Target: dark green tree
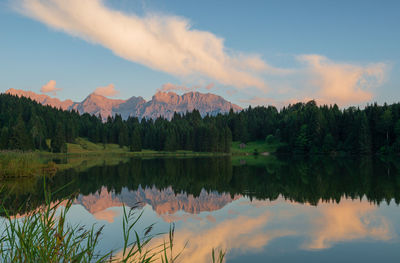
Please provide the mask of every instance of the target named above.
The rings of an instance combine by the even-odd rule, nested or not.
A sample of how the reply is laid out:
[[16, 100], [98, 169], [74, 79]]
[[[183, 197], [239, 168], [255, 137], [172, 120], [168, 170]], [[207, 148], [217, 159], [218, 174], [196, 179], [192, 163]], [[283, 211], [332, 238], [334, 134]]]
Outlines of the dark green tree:
[[34, 149], [32, 137], [30, 135], [27, 130], [24, 122], [21, 116], [19, 116], [17, 120], [16, 125], [12, 128], [11, 133], [10, 140], [8, 145], [10, 149], [27, 150]]
[[133, 132], [131, 138], [130, 144], [129, 147], [131, 152], [140, 152], [142, 150], [142, 146], [140, 133], [138, 128], [135, 128]]
[[67, 146], [64, 133], [64, 129], [63, 125], [59, 122], [58, 124], [57, 122], [57, 126], [54, 137], [51, 140], [51, 151], [55, 153], [66, 153], [67, 151]]

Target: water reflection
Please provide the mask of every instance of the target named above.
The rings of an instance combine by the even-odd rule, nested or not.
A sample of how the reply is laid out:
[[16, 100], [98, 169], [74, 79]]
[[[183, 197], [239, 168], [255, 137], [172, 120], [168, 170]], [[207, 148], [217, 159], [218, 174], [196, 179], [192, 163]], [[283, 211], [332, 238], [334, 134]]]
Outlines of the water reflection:
[[114, 222], [114, 217], [118, 215], [115, 211], [108, 210], [108, 208], [115, 207], [121, 207], [124, 203], [127, 207], [150, 205], [155, 212], [159, 215], [167, 222], [172, 222], [183, 219], [183, 216], [173, 215], [180, 210], [190, 214], [197, 214], [204, 211], [212, 211], [219, 210], [227, 204], [239, 198], [239, 195], [232, 197], [228, 194], [215, 192], [208, 192], [203, 189], [197, 197], [190, 194], [182, 193], [175, 193], [171, 187], [161, 190], [154, 187], [149, 187], [143, 188], [141, 186], [135, 191], [131, 191], [124, 187], [118, 195], [114, 190], [109, 191], [106, 187], [102, 187], [99, 191], [93, 194], [85, 195], [80, 194], [73, 203], [82, 205], [86, 210], [98, 219], [110, 222]]
[[[269, 157], [247, 160], [224, 158], [173, 159], [132, 159], [112, 165], [97, 165], [79, 169], [64, 170], [45, 183], [52, 189], [56, 189], [68, 182], [73, 182], [57, 193], [54, 198], [62, 199], [76, 193], [71, 221], [106, 224], [102, 248], [119, 248], [121, 243], [120, 236], [115, 231], [121, 228], [122, 205], [133, 206], [139, 203], [144, 212], [143, 227], [156, 222], [158, 226], [157, 231], [166, 231], [172, 222], [176, 223], [175, 246], [178, 252], [189, 241], [180, 262], [209, 262], [212, 248], [229, 249], [228, 262], [240, 262], [251, 256], [253, 262], [263, 262], [267, 259], [291, 257], [295, 259], [324, 261], [332, 256], [328, 252], [341, 244], [347, 244], [341, 254], [360, 260], [364, 256], [356, 253], [354, 248], [374, 244], [373, 255], [361, 260], [374, 263], [380, 244], [392, 244], [384, 246], [386, 262], [396, 257], [399, 248], [400, 216], [398, 204], [400, 200], [400, 163], [395, 160], [379, 160], [375, 159], [361, 160], [328, 159], [288, 160]], [[29, 205], [23, 208], [30, 211], [42, 203], [43, 181], [39, 179], [28, 187], [9, 192], [12, 197], [2, 202], [9, 208], [19, 207], [30, 196]]]
[[[398, 224], [396, 230], [394, 224], [400, 217], [391, 218], [380, 211], [378, 207], [365, 200], [360, 201], [344, 200], [340, 204], [330, 203], [322, 203], [316, 207], [292, 202], [279, 198], [275, 201], [252, 201], [246, 198], [242, 198], [217, 211], [207, 214], [200, 214], [196, 219], [188, 220], [178, 228], [175, 237], [175, 247], [178, 251], [186, 245], [185, 252], [181, 258], [182, 262], [189, 262], [200, 263], [209, 261], [211, 248], [227, 248], [230, 252], [228, 259], [239, 255], [255, 253], [263, 253], [270, 243], [280, 239], [282, 240], [296, 238], [297, 241], [294, 246], [287, 247], [284, 245], [279, 248], [288, 251], [326, 250], [338, 243], [377, 242], [398, 242]], [[262, 262], [266, 255], [259, 258], [258, 262]], [[155, 242], [162, 243], [164, 239], [160, 239]], [[212, 221], [208, 220], [210, 216], [214, 217]]]
[[331, 247], [334, 243], [359, 239], [371, 238], [377, 240], [390, 240], [396, 234], [391, 232], [392, 226], [388, 219], [381, 215], [377, 206], [371, 204], [365, 200], [360, 202], [348, 200], [344, 200], [339, 204], [320, 204], [318, 207], [310, 217], [310, 224], [312, 227], [309, 233], [311, 242], [304, 244], [304, 247], [308, 249], [323, 249]]

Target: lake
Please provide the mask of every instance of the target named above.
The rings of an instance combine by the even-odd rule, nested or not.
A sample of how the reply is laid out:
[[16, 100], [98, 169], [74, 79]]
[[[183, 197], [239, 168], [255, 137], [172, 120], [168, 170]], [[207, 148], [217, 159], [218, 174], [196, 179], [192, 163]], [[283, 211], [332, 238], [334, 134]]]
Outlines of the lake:
[[[74, 163], [73, 168], [66, 168], [46, 180], [46, 186], [55, 192], [52, 196], [54, 200], [74, 196], [74, 203], [69, 214], [70, 223], [105, 225], [100, 245], [101, 250], [112, 249], [119, 250], [122, 245], [122, 226], [123, 204], [144, 212], [136, 228], [139, 232], [155, 222], [154, 232], [168, 232], [171, 224], [175, 224], [175, 244], [178, 251], [188, 242], [179, 261], [196, 263], [211, 262], [211, 248], [219, 248], [227, 251], [227, 262], [233, 263], [240, 262], [400, 262], [400, 162], [398, 158], [336, 158], [316, 157], [310, 158], [263, 156], [240, 157], [162, 158], [153, 159], [139, 158], [123, 158], [111, 161], [105, 160], [64, 159], [55, 161], [67, 164]], [[1, 183], [6, 187], [7, 198], [3, 203], [6, 208], [15, 213], [23, 203], [20, 215], [44, 203], [44, 180], [40, 178], [9, 180]]]

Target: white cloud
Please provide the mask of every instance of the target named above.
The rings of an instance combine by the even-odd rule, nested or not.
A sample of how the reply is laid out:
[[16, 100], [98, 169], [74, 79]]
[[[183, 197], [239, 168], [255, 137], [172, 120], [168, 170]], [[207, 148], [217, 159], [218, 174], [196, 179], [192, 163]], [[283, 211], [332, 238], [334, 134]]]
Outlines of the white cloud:
[[142, 64], [154, 69], [166, 72], [179, 77], [189, 77], [198, 76], [215, 80], [222, 84], [234, 86], [238, 88], [251, 87], [266, 88], [265, 82], [259, 75], [259, 71], [274, 70], [257, 55], [248, 55], [233, 51], [228, 52], [224, 45], [224, 40], [209, 32], [193, 29], [187, 19], [176, 16], [156, 14], [148, 14], [142, 17], [135, 14], [130, 14], [111, 9], [105, 6], [102, 0], [19, 0], [15, 2], [14, 7], [18, 12], [37, 20], [53, 28], [84, 39], [90, 42], [99, 44], [111, 50], [117, 55], [128, 60]]
[[50, 81], [41, 87], [40, 92], [45, 93], [53, 93], [51, 94], [56, 95], [57, 91], [58, 91], [62, 90], [60, 88], [56, 88], [56, 81], [54, 80], [50, 80]]
[[108, 86], [103, 87], [99, 87], [95, 89], [94, 93], [100, 95], [107, 97], [113, 97], [119, 94], [119, 91], [116, 90], [114, 85], [113, 84], [109, 84]]

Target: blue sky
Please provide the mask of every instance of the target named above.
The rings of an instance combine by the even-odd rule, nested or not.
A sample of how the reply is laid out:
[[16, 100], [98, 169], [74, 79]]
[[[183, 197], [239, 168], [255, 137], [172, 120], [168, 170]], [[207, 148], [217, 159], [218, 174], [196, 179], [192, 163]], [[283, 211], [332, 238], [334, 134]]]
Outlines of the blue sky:
[[1, 92], [11, 88], [30, 90], [37, 92], [51, 80], [55, 80], [58, 98], [79, 101], [99, 87], [103, 87], [104, 94], [118, 98], [127, 98], [131, 96], [142, 96], [147, 99], [164, 86], [181, 93], [190, 90], [216, 93], [242, 106], [262, 104], [280, 105], [299, 100], [315, 99], [321, 103], [338, 103], [343, 106], [364, 104], [372, 101], [391, 102], [399, 101], [400, 74], [400, 1], [215, 1], [87, 0], [88, 6], [84, 6], [77, 0], [70, 1], [50, 0], [0, 0], [0, 52]]

